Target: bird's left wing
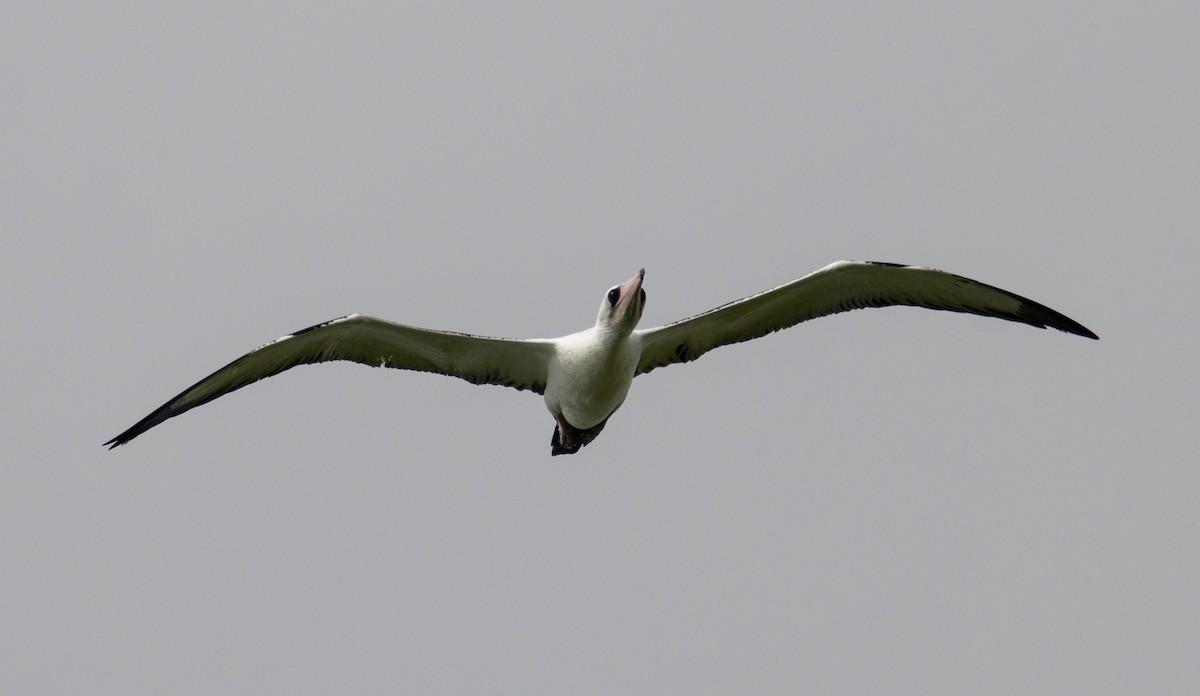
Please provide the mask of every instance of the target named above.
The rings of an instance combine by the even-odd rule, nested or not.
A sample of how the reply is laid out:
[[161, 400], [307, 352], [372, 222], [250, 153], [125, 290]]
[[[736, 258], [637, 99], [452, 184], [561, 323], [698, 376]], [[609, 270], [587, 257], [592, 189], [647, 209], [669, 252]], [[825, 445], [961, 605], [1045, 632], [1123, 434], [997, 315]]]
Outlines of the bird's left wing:
[[476, 384], [494, 384], [544, 393], [548, 361], [554, 345], [549, 341], [494, 338], [424, 329], [390, 322], [368, 316], [355, 314], [313, 326], [273, 341], [235, 360], [184, 391], [124, 432], [104, 444], [113, 447], [124, 444], [163, 421], [236, 390], [299, 365], [341, 360], [372, 366], [432, 372], [461, 378]]
[[1077, 322], [1041, 304], [1002, 289], [936, 269], [881, 262], [839, 261], [786, 284], [672, 324], [634, 332], [642, 346], [637, 375], [665, 365], [693, 360], [711, 349], [724, 345], [750, 340], [810, 319], [860, 308], [904, 305], [975, 314], [1028, 324], [1040, 328], [1052, 327], [1070, 333], [1095, 339], [1095, 334]]

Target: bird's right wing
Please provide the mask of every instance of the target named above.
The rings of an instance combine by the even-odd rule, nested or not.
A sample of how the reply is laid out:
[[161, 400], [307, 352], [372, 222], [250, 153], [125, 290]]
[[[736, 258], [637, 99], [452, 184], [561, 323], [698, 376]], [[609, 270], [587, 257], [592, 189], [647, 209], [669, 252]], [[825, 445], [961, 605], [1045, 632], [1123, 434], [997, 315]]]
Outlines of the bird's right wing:
[[417, 328], [355, 314], [313, 326], [268, 343], [228, 364], [178, 395], [130, 428], [105, 444], [116, 448], [166, 420], [236, 390], [299, 365], [342, 360], [373, 366], [431, 372], [462, 378], [476, 384], [494, 384], [543, 393], [547, 377], [547, 364], [554, 347], [550, 341], [495, 338]]
[[905, 305], [967, 313], [1019, 322], [1042, 328], [1048, 327], [1095, 339], [1095, 334], [1077, 322], [1041, 304], [1007, 291], [960, 276], [930, 268], [878, 262], [839, 261], [784, 285], [665, 326], [635, 331], [643, 347], [637, 375], [670, 364], [690, 361], [719, 346], [750, 340], [810, 319], [861, 308]]

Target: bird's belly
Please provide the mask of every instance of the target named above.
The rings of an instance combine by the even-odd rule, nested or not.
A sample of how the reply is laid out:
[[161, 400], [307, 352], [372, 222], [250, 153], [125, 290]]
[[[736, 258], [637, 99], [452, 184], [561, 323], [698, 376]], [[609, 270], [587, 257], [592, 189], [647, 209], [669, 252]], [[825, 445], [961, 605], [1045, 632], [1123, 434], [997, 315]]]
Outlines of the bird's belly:
[[588, 429], [605, 420], [623, 403], [632, 381], [635, 365], [625, 360], [618, 360], [601, 365], [582, 360], [575, 361], [568, 359], [551, 363], [544, 397], [547, 407], [552, 414], [561, 414], [569, 424], [579, 429]]

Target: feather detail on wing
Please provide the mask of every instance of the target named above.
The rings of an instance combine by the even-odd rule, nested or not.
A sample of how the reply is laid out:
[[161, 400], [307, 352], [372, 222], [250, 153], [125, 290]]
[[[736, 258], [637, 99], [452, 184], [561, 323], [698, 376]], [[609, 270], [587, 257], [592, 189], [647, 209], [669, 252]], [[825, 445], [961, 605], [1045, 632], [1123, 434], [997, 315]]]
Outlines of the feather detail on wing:
[[642, 374], [661, 366], [690, 361], [719, 346], [751, 340], [814, 318], [862, 308], [904, 305], [975, 314], [1028, 324], [1040, 328], [1052, 327], [1062, 331], [1094, 339], [1099, 337], [1079, 323], [1041, 304], [1001, 289], [960, 276], [929, 268], [879, 262], [839, 261], [784, 285], [722, 306], [696, 316], [660, 327], [636, 331], [643, 347], [637, 373]]
[[125, 443], [166, 420], [236, 390], [299, 365], [342, 360], [372, 366], [431, 372], [462, 378], [476, 384], [492, 384], [543, 393], [546, 384], [547, 364], [554, 345], [548, 341], [495, 338], [417, 328], [355, 314], [313, 326], [268, 343], [228, 364], [178, 395], [133, 426], [105, 444], [114, 447]]

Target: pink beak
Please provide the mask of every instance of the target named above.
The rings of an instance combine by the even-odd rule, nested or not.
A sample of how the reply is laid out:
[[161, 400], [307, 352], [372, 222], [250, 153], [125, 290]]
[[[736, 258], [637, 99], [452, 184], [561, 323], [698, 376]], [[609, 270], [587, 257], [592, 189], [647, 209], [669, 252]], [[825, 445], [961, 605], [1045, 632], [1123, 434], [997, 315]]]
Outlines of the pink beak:
[[617, 314], [623, 316], [629, 309], [635, 298], [639, 297], [645, 271], [643, 267], [633, 277], [619, 286], [620, 292], [620, 298], [615, 309]]

